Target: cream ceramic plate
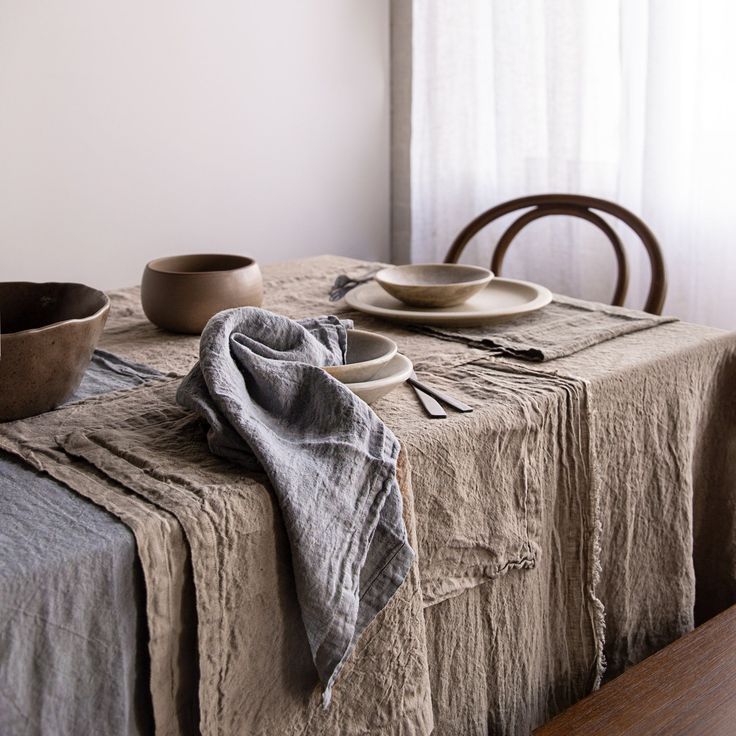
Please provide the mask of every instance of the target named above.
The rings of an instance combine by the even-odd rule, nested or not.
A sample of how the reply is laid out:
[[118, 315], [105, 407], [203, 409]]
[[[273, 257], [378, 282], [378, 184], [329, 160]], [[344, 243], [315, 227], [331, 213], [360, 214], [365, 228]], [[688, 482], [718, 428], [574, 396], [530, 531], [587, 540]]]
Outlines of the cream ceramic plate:
[[411, 323], [440, 326], [471, 326], [533, 311], [545, 306], [552, 300], [552, 294], [548, 289], [534, 283], [496, 277], [482, 290], [462, 304], [457, 306], [434, 309], [410, 307], [389, 295], [375, 281], [360, 286], [347, 293], [345, 300], [351, 307], [362, 312], [386, 319]]
[[413, 366], [410, 360], [398, 352], [387, 364], [383, 366], [371, 380], [359, 383], [345, 384], [349, 389], [367, 403], [371, 404], [389, 393], [407, 380], [413, 371]]

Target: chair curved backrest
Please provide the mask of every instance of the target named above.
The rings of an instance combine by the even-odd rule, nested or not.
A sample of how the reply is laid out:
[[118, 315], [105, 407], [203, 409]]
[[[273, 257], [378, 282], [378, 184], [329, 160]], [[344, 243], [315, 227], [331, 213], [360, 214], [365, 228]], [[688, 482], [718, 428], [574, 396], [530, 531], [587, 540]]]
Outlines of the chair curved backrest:
[[491, 269], [496, 275], [500, 275], [504, 257], [512, 241], [525, 226], [544, 216], [565, 215], [581, 218], [595, 225], [607, 236], [615, 251], [618, 273], [612, 304], [622, 307], [628, 289], [629, 269], [625, 251], [620, 239], [609, 223], [593, 210], [615, 216], [631, 228], [641, 240], [647, 252], [651, 266], [651, 283], [644, 308], [648, 313], [661, 314], [666, 294], [666, 273], [663, 257], [657, 239], [647, 225], [638, 217], [620, 205], [599, 198], [568, 194], [547, 194], [522, 197], [498, 205], [481, 214], [469, 223], [455, 239], [445, 258], [446, 263], [456, 263], [467, 243], [481, 230], [498, 218], [515, 211], [524, 209], [529, 210], [520, 216], [508, 227], [499, 240], [493, 253]]

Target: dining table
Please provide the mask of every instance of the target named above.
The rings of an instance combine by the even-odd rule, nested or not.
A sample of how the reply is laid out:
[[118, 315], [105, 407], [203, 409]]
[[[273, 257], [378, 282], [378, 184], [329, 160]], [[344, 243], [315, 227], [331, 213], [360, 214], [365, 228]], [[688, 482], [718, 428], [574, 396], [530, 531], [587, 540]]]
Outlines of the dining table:
[[144, 318], [138, 286], [111, 291], [111, 315], [79, 394], [54, 412], [0, 426], [0, 733], [8, 736], [42, 734], [218, 734], [526, 734], [614, 677], [736, 602], [736, 333], [667, 319], [554, 358], [530, 361], [356, 311], [343, 301], [330, 303], [327, 296], [338, 273], [367, 274], [377, 264], [338, 256], [321, 256], [264, 265], [264, 308], [295, 319], [331, 313], [394, 339], [422, 381], [467, 403], [474, 411], [430, 420], [409, 384], [400, 386], [371, 407], [402, 444], [397, 470], [406, 527], [415, 558], [404, 584], [361, 636], [325, 707], [297, 603], [288, 541], [267, 479], [209, 454], [206, 433], [196, 418], [175, 403], [176, 388], [198, 359], [199, 337], [165, 332]]

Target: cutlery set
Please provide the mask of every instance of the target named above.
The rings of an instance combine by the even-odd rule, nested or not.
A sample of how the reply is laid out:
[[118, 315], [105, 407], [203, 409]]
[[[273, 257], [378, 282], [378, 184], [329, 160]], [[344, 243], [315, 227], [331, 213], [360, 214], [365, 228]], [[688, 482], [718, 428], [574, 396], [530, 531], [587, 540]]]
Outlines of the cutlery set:
[[420, 402], [429, 416], [432, 418], [444, 418], [448, 417], [442, 405], [443, 403], [450, 407], [461, 413], [473, 412], [473, 408], [453, 397], [421, 382], [417, 378], [416, 374], [413, 371], [407, 381], [413, 388]]

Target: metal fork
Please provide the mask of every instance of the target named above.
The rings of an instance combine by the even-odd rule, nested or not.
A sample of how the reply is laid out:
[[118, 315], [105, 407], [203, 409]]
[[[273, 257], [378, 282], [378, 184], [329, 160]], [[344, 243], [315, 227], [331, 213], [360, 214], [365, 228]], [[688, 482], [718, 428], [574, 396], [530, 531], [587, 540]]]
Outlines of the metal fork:
[[373, 280], [375, 274], [384, 267], [378, 267], [361, 277], [351, 277], [346, 274], [341, 274], [337, 276], [329, 294], [329, 301], [336, 302], [343, 298], [349, 291], [362, 284]]

